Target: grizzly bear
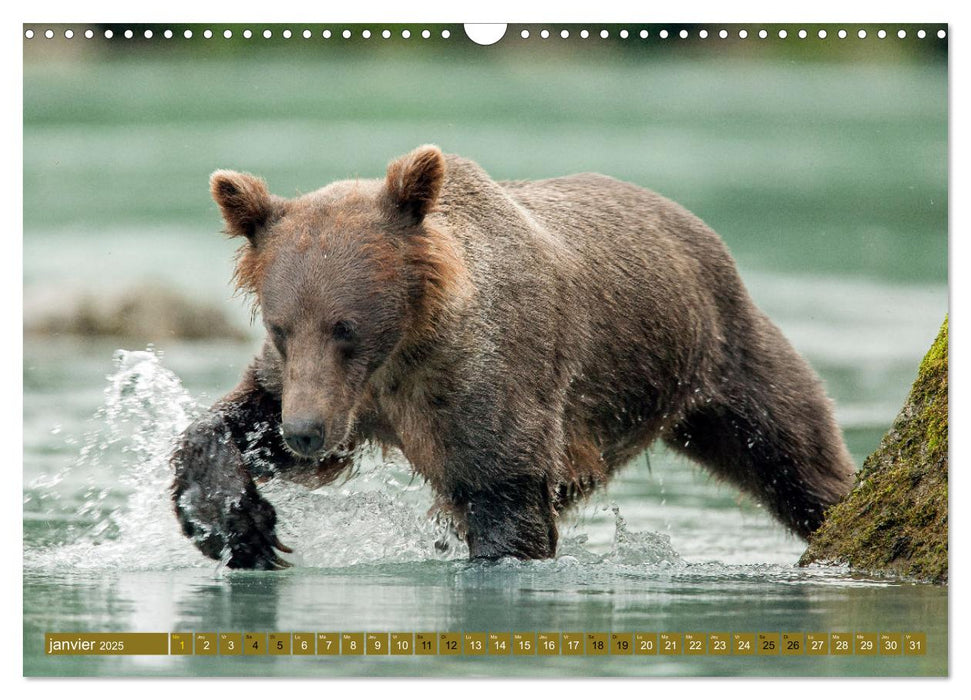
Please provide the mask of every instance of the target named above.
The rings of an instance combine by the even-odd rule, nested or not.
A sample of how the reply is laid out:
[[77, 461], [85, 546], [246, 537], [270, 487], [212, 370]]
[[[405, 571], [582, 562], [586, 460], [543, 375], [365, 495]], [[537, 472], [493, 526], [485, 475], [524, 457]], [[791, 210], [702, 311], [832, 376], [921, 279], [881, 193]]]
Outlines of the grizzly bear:
[[230, 236], [242, 237], [234, 280], [252, 296], [267, 331], [264, 345], [236, 388], [185, 430], [173, 454], [173, 502], [183, 531], [203, 553], [234, 568], [274, 569], [288, 565], [275, 550], [291, 551], [277, 539], [275, 510], [258, 492], [254, 480], [276, 475], [310, 485], [328, 483], [346, 470], [363, 444], [397, 448], [429, 484], [474, 558], [549, 558], [557, 551], [557, 515], [604, 482], [658, 438], [755, 498], [792, 531], [805, 538], [821, 524], [824, 511], [851, 489], [854, 467], [818, 377], [750, 298], [725, 245], [699, 218], [656, 193], [596, 173], [537, 181], [494, 181], [476, 163], [425, 145], [390, 163], [385, 179], [341, 181], [290, 200], [272, 195], [257, 176], [224, 170], [213, 172], [210, 189]]

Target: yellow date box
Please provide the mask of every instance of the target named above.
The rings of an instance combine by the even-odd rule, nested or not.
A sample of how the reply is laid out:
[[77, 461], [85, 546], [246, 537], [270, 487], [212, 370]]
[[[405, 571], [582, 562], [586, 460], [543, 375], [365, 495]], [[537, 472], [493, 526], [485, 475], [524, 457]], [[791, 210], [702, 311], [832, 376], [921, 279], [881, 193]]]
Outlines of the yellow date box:
[[583, 633], [577, 632], [566, 632], [562, 634], [561, 645], [561, 655], [580, 656], [585, 653], [584, 646], [584, 637]]
[[851, 633], [845, 632], [834, 632], [830, 634], [830, 653], [833, 655], [852, 655], [853, 651], [853, 641]]
[[438, 653], [437, 642], [437, 634], [430, 632], [419, 633], [415, 633], [415, 653], [418, 655], [435, 655]]
[[920, 633], [908, 632], [903, 634], [903, 649], [904, 655], [922, 655], [926, 654], [926, 633]]
[[867, 633], [857, 632], [854, 636], [854, 651], [856, 655], [865, 656], [876, 655], [878, 652], [878, 641], [876, 633]]
[[199, 655], [217, 655], [219, 643], [217, 633], [196, 633], [193, 635], [194, 641], [194, 654]]
[[462, 652], [462, 641], [461, 634], [456, 632], [450, 633], [439, 633], [438, 638], [438, 651], [439, 655], [460, 655]]
[[705, 655], [707, 651], [706, 639], [706, 635], [702, 633], [692, 632], [686, 632], [683, 637], [683, 653], [686, 655]]
[[514, 632], [512, 636], [512, 645], [513, 655], [536, 655], [536, 634], [525, 632]]
[[316, 637], [317, 647], [316, 651], [317, 655], [340, 655], [340, 644], [341, 640], [339, 634], [334, 632], [317, 632]]
[[191, 634], [185, 633], [170, 633], [169, 648], [170, 655], [191, 655], [193, 652], [193, 639]]
[[661, 632], [659, 635], [659, 653], [662, 655], [681, 655], [682, 651], [682, 634], [673, 632]]
[[414, 655], [414, 633], [410, 632], [390, 633], [390, 651], [391, 655]]
[[512, 650], [512, 635], [507, 633], [502, 634], [498, 633], [488, 633], [488, 647], [490, 655], [510, 655]]
[[880, 634], [878, 639], [879, 651], [880, 655], [901, 655], [903, 651], [902, 633], [885, 632]]
[[805, 651], [805, 639], [803, 633], [798, 633], [790, 632], [781, 634], [781, 654], [789, 656], [796, 655], [804, 655]]
[[830, 636], [825, 633], [806, 633], [805, 648], [807, 655], [829, 655], [829, 650]]
[[268, 653], [271, 655], [291, 655], [291, 633], [286, 633], [277, 632], [268, 634]]
[[292, 653], [295, 655], [315, 655], [315, 637], [313, 633], [307, 632], [295, 632], [292, 636]]
[[539, 655], [550, 656], [559, 655], [560, 651], [560, 633], [537, 633], [537, 651]]
[[731, 635], [726, 632], [719, 633], [715, 632], [708, 635], [708, 653], [711, 655], [730, 655], [732, 650], [731, 641]]
[[389, 652], [389, 633], [366, 633], [366, 651], [367, 655], [387, 655]]
[[220, 633], [218, 640], [218, 651], [220, 655], [241, 655], [243, 652], [243, 635], [239, 633]]
[[340, 638], [340, 655], [364, 655], [365, 651], [365, 644], [364, 633], [341, 633]]
[[609, 641], [607, 633], [585, 633], [585, 639], [586, 653], [588, 656], [601, 655], [607, 655], [609, 651]]
[[754, 655], [756, 652], [756, 639], [754, 633], [734, 633], [732, 636], [732, 651], [734, 655]]
[[614, 655], [632, 655], [634, 646], [633, 641], [633, 633], [611, 633], [610, 638], [610, 653]]
[[243, 638], [243, 655], [265, 655], [267, 652], [267, 637], [266, 633], [244, 633]]
[[488, 638], [487, 634], [483, 632], [477, 633], [463, 633], [463, 651], [465, 655], [484, 655], [488, 653]]

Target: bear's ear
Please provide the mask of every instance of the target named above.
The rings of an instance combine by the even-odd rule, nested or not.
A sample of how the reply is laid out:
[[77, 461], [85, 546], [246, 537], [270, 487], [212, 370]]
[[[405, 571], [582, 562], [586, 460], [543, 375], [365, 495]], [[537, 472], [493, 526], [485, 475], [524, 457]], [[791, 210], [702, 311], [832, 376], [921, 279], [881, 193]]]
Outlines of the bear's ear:
[[212, 197], [219, 207], [227, 227], [227, 234], [231, 236], [244, 236], [255, 244], [257, 235], [267, 222], [272, 211], [271, 198], [263, 180], [247, 173], [242, 173], [226, 170], [217, 170], [210, 176], [210, 189]]
[[424, 145], [394, 161], [387, 167], [386, 186], [388, 194], [393, 206], [412, 223], [420, 223], [435, 205], [441, 190], [446, 168], [444, 156], [439, 148], [433, 145]]

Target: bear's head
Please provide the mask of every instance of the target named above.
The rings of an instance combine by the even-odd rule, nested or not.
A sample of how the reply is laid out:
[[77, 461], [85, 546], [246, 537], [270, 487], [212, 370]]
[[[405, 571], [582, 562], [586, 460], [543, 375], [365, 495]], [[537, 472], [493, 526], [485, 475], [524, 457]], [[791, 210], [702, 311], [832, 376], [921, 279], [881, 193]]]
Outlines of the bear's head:
[[211, 175], [211, 192], [222, 213], [229, 235], [246, 239], [237, 256], [236, 282], [239, 289], [253, 294], [268, 334], [265, 352], [278, 368], [282, 386], [282, 432], [288, 448], [301, 457], [316, 457], [338, 449], [347, 440], [362, 402], [393, 357], [434, 334], [437, 322], [466, 286], [466, 270], [454, 239], [430, 222], [445, 178], [446, 161], [438, 147], [423, 146], [391, 163], [384, 180], [341, 181], [290, 201], [270, 194], [263, 181], [249, 174], [220, 170]]

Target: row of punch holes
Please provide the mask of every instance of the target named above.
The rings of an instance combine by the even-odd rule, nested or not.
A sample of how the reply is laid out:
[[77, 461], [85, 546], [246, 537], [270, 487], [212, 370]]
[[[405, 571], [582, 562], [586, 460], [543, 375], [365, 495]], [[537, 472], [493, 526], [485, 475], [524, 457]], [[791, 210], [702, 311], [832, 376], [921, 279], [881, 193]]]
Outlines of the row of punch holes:
[[[773, 35], [781, 40], [793, 36], [803, 40], [813, 36], [821, 40], [830, 37], [830, 31], [823, 29], [812, 31], [804, 29], [790, 31], [786, 29], [770, 30], [724, 29], [716, 30], [700, 29], [695, 32], [698, 39], [716, 38], [720, 39], [757, 37], [764, 40]], [[611, 31], [607, 29], [592, 32], [587, 29], [576, 30], [564, 29], [554, 32], [544, 28], [534, 32], [523, 28], [519, 33], [521, 39], [537, 37], [543, 40], [558, 36], [563, 40], [575, 35], [582, 39], [598, 36], [602, 39], [611, 38]], [[356, 36], [365, 40], [379, 36], [386, 41], [396, 34], [390, 30], [352, 29], [334, 30], [324, 29], [318, 35], [324, 39], [337, 38], [350, 39]], [[505, 33], [504, 25], [489, 25], [502, 27], [502, 32], [495, 39], [496, 30], [483, 32], [466, 29], [471, 39], [481, 44], [491, 44], [499, 40]], [[115, 32], [109, 28], [100, 33], [88, 28], [77, 34], [71, 29], [65, 29], [62, 35], [68, 40], [80, 35], [89, 40], [100, 34], [106, 39], [115, 38]], [[676, 30], [659, 29], [654, 36], [659, 39], [691, 39], [692, 32], [686, 29]], [[621, 29], [616, 31], [616, 36], [624, 40], [633, 37], [648, 39], [653, 35], [648, 29], [635, 30]], [[865, 29], [854, 30], [838, 29], [831, 33], [841, 40], [854, 35], [860, 39], [865, 39], [871, 34]], [[309, 29], [294, 31], [288, 28], [279, 30], [279, 35], [286, 40], [300, 35], [305, 39], [314, 38], [315, 33]], [[245, 39], [250, 39], [257, 35], [269, 40], [275, 36], [274, 30], [268, 28], [261, 31], [245, 29], [238, 33]], [[209, 39], [220, 35], [225, 39], [232, 39], [236, 34], [228, 28], [221, 32], [205, 29], [197, 32], [202, 38]], [[40, 36], [52, 40], [58, 34], [52, 29], [41, 30], [26, 29], [24, 35], [28, 40]], [[428, 29], [414, 32], [405, 28], [398, 34], [403, 40], [419, 36], [423, 39], [430, 39], [434, 33]], [[892, 30], [879, 29], [872, 33], [880, 40], [892, 35]], [[172, 39], [177, 35], [172, 29], [165, 29], [158, 34], [165, 39]], [[186, 29], [181, 32], [183, 39], [193, 39], [197, 34], [191, 29]], [[152, 29], [144, 29], [140, 38], [151, 39], [157, 36]], [[126, 39], [134, 39], [136, 30], [127, 29], [119, 34]], [[451, 39], [451, 32], [448, 28], [436, 32], [441, 39]], [[929, 34], [924, 28], [913, 33], [919, 39], [925, 39]], [[905, 39], [909, 35], [906, 29], [900, 29], [895, 32], [898, 39]], [[948, 34], [943, 28], [936, 32], [937, 38], [944, 39]]]

